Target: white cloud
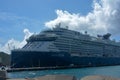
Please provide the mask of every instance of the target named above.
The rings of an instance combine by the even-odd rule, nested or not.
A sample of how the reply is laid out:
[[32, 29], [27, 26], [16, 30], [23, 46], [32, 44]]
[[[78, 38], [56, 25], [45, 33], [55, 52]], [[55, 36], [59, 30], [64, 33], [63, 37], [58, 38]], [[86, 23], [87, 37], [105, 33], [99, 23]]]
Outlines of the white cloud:
[[19, 48], [21, 48], [27, 43], [26, 40], [27, 39], [34, 33], [31, 33], [28, 29], [24, 29], [24, 31], [23, 31], [25, 35], [23, 41], [21, 43], [20, 41]]
[[27, 43], [26, 40], [27, 39], [34, 33], [31, 33], [28, 29], [24, 29], [24, 31], [23, 31], [25, 35], [23, 41], [18, 41], [14, 39], [7, 40], [9, 41], [4, 45], [2, 45], [4, 46], [0, 45], [0, 52], [4, 52], [10, 54], [11, 52], [11, 50], [21, 48]]
[[57, 18], [48, 22], [45, 23], [45, 26], [50, 27], [50, 28], [53, 27], [59, 23], [61, 23], [61, 25], [62, 27], [69, 26], [69, 29], [76, 30], [81, 32], [88, 31], [88, 33], [92, 34], [93, 35], [100, 34], [111, 33], [115, 36], [118, 35], [120, 35], [119, 28], [120, 30], [120, 14], [119, 16], [120, 12], [120, 0], [100, 0], [98, 3], [97, 0], [92, 1], [94, 2], [93, 5], [94, 3], [93, 8], [94, 9], [85, 16], [81, 16], [80, 14], [72, 14], [67, 11], [57, 10], [56, 9]]
[[0, 48], [0, 52], [4, 52], [9, 54], [11, 52], [9, 51], [15, 48], [15, 47], [18, 48], [17, 44], [18, 46], [20, 43], [20, 42], [13, 39], [12, 39], [10, 40], [3, 46], [1, 44]]
[[[31, 19], [27, 17], [19, 16], [16, 15], [11, 13], [5, 12], [1, 12], [0, 10], [0, 18], [1, 24], [0, 22], [1, 26], [0, 24], [1, 27], [0, 30], [2, 37], [0, 39], [0, 51], [2, 51], [10, 54], [10, 51], [15, 48], [21, 48], [27, 43], [26, 40], [26, 39], [30, 37], [30, 35], [34, 34], [28, 31], [30, 30], [26, 29], [25, 29], [24, 28], [28, 28], [32, 30], [32, 29], [36, 29], [40, 27], [41, 23], [39, 20]], [[23, 30], [24, 29], [24, 30], [25, 31], [23, 31], [25, 35], [23, 40], [21, 41], [14, 39], [16, 37], [16, 35], [19, 35], [20, 38], [22, 35], [23, 34], [19, 32], [22, 30]], [[11, 39], [10, 38], [10, 37], [15, 37], [12, 39]], [[11, 40], [6, 41], [9, 38]], [[6, 40], [6, 36], [7, 34], [7, 38]]]

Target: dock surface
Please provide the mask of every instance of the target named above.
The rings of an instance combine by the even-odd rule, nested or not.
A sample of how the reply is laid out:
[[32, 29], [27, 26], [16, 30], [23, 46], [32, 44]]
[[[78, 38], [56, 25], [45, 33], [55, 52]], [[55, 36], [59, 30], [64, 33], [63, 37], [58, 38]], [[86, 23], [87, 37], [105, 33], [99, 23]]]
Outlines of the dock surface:
[[11, 72], [22, 71], [32, 71], [35, 70], [33, 71], [38, 70], [48, 70], [61, 69], [67, 69], [74, 68], [78, 68], [80, 66], [58, 66], [54, 67], [36, 67], [24, 68], [12, 68], [7, 70], [7, 72]]
[[82, 79], [77, 79], [73, 76], [63, 75], [48, 75], [40, 77], [36, 78], [32, 78], [22, 79], [6, 79], [9, 80], [120, 80], [119, 78], [115, 78], [108, 76], [106, 76], [96, 75], [83, 77]]
[[120, 80], [120, 78], [116, 78], [108, 76], [95, 75], [91, 76], [87, 76], [81, 79], [82, 80]]
[[64, 75], [47, 75], [45, 76], [38, 77], [36, 78], [32, 78], [20, 79], [6, 79], [9, 80], [78, 80], [74, 77], [76, 76]]

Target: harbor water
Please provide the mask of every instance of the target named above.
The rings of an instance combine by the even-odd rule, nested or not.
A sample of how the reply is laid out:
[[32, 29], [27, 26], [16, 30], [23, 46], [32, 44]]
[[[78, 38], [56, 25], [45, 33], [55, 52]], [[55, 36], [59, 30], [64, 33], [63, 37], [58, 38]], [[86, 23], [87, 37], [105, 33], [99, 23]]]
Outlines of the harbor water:
[[11, 78], [31, 78], [38, 77], [46, 75], [61, 74], [69, 75], [73, 75], [77, 77], [77, 78], [81, 78], [85, 76], [92, 75], [102, 75], [109, 76], [113, 77], [120, 78], [120, 65], [118, 66], [112, 66], [98, 67], [94, 67], [84, 68], [80, 68], [66, 69], [51, 70], [45, 70], [31, 71], [25, 71], [11, 72], [8, 73], [8, 77]]

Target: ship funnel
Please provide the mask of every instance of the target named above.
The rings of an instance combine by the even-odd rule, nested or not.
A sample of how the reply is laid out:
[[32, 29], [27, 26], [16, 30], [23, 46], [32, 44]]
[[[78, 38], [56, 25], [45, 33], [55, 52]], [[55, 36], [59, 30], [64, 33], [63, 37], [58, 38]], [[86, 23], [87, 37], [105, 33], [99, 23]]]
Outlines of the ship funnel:
[[103, 34], [103, 39], [109, 39], [111, 35], [112, 34], [108, 33], [104, 35]]

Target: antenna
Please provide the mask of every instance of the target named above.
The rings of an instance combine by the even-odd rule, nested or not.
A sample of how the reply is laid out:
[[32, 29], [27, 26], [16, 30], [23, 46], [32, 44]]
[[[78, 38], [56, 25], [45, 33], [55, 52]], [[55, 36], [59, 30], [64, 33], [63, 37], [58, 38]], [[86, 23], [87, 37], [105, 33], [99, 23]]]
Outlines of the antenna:
[[56, 25], [56, 28], [60, 28], [61, 24], [62, 23], [60, 23]]
[[87, 35], [87, 31], [85, 31], [86, 36]]
[[10, 47], [9, 42], [8, 45], [8, 49], [11, 50]]
[[66, 26], [66, 30], [67, 29], [70, 27]]

